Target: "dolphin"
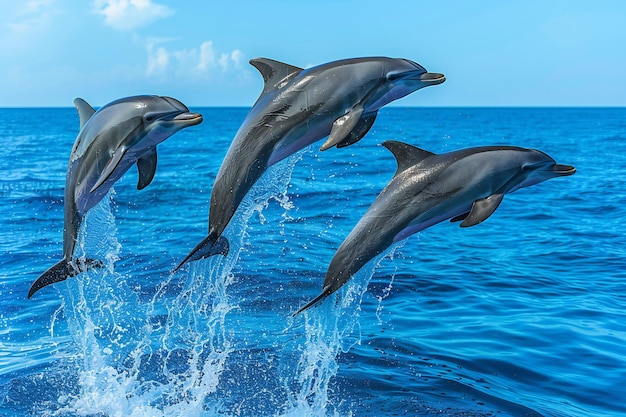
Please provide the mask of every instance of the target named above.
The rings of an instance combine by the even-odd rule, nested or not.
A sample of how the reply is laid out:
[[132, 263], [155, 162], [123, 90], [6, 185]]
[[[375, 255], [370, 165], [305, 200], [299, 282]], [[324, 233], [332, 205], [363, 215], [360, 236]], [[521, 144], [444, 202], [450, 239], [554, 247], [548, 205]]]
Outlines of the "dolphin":
[[328, 135], [320, 150], [351, 145], [361, 139], [371, 128], [381, 107], [426, 86], [441, 84], [446, 80], [443, 74], [429, 73], [420, 65], [410, 60], [381, 57], [347, 59], [328, 63], [307, 70], [265, 58], [252, 59], [249, 63], [259, 70], [264, 80], [263, 91], [240, 127], [219, 169], [212, 191], [210, 205], [208, 234], [174, 270], [178, 270], [185, 263], [219, 254], [228, 255], [228, 241], [221, 235], [248, 191], [269, 167]]
[[135, 162], [139, 172], [139, 179], [137, 189], [141, 190], [151, 183], [156, 170], [157, 158], [156, 146], [183, 128], [201, 123], [202, 115], [190, 112], [186, 106], [177, 100], [169, 97], [151, 96], [134, 96], [113, 101], [96, 111], [85, 101], [79, 98], [74, 100], [80, 119], [80, 130], [71, 153], [66, 176], [64, 207], [63, 259], [42, 274], [32, 285], [28, 294], [28, 299], [37, 291], [46, 286], [66, 279], [90, 268], [101, 266], [101, 261], [87, 258], [84, 262], [77, 263], [73, 255], [79, 229], [85, 214], [93, 207], [102, 200], [112, 186]]
[[537, 150], [507, 146], [489, 146], [464, 149], [442, 154], [435, 154], [401, 142], [387, 141], [382, 144], [393, 153], [397, 162], [397, 172], [338, 249], [331, 262], [325, 277], [321, 294], [296, 312], [295, 316], [339, 289], [366, 264], [393, 244], [444, 220], [461, 221], [460, 227], [471, 227], [484, 221], [495, 211], [502, 201], [505, 194], [557, 177], [573, 175], [576, 171], [573, 166], [557, 164], [549, 155]]

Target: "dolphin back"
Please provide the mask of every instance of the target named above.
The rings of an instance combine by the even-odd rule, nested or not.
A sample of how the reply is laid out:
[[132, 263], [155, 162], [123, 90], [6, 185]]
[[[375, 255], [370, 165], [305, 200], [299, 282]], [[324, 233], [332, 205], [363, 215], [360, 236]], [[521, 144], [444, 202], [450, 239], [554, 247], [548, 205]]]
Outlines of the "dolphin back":
[[98, 268], [102, 266], [102, 262], [94, 259], [86, 259], [78, 268], [65, 259], [63, 259], [43, 273], [31, 286], [28, 295], [30, 299], [32, 295], [43, 287], [65, 280], [89, 269]]

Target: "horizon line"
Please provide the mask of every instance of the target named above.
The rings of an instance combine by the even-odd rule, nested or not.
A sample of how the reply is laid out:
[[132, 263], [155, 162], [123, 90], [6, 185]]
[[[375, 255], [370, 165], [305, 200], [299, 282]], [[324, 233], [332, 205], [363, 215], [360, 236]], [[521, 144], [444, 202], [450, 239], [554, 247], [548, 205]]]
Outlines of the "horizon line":
[[[594, 105], [589, 105], [391, 105], [385, 106], [379, 110], [386, 108], [439, 108], [443, 109], [468, 108], [482, 108], [486, 109], [501, 108], [518, 108], [520, 109], [525, 108], [542, 109], [540, 108], [551, 109], [589, 109], [593, 108], [598, 109], [613, 109], [626, 108], [626, 105]], [[4, 106], [0, 105], [0, 110], [9, 109], [74, 109], [75, 107], [71, 105], [67, 106], [59, 106], [55, 105], [45, 106]], [[239, 105], [189, 105], [188, 108], [228, 108], [237, 109], [244, 108], [249, 109], [253, 106]], [[98, 108], [103, 106], [95, 106]]]

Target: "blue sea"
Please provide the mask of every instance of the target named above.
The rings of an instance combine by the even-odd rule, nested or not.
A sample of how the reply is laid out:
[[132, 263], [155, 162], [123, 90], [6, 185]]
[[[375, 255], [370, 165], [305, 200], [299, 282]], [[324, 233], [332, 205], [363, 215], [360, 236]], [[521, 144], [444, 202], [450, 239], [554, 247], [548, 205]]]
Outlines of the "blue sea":
[[[104, 260], [105, 266], [45, 288], [27, 300], [29, 285], [62, 257], [63, 195], [68, 158], [79, 129], [78, 114], [74, 108], [0, 109], [0, 415], [15, 416], [520, 416], [625, 416], [626, 408], [626, 108], [383, 108], [371, 132], [354, 146], [319, 152], [321, 142], [271, 168], [251, 191], [225, 233], [231, 244], [231, 254], [193, 263], [173, 275], [171, 271], [207, 233], [209, 199], [213, 181], [229, 145], [249, 109], [243, 108], [191, 108], [204, 116], [203, 124], [183, 130], [159, 145], [159, 165], [153, 183], [143, 191], [136, 191], [137, 172], [131, 168], [105, 199], [86, 216], [75, 254]], [[380, 143], [392, 138], [438, 153], [473, 146], [505, 144], [541, 149], [560, 163], [577, 167], [575, 176], [553, 179], [506, 196], [497, 211], [486, 222], [466, 230], [445, 221], [407, 239], [367, 266], [343, 288], [320, 305], [294, 318], [291, 314], [319, 293], [332, 255], [395, 172], [395, 159]]]

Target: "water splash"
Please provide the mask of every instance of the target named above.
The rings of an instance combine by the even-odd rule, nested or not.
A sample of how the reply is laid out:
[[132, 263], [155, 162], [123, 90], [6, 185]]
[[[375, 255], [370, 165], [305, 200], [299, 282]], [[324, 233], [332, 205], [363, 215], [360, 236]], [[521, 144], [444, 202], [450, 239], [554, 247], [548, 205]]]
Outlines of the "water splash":
[[67, 288], [62, 293], [64, 314], [68, 317], [70, 332], [77, 348], [79, 367], [79, 393], [70, 395], [63, 399], [59, 412], [82, 415], [101, 414], [115, 416], [194, 416], [219, 414], [223, 404], [216, 396], [224, 368], [234, 348], [235, 330], [226, 324], [228, 314], [238, 308], [238, 302], [229, 295], [228, 288], [236, 279], [233, 270], [244, 247], [248, 220], [256, 213], [263, 222], [263, 211], [273, 199], [287, 212], [293, 207], [286, 193], [292, 170], [301, 157], [301, 152], [267, 173], [251, 191], [226, 231], [232, 248], [228, 257], [217, 256], [191, 264], [186, 279], [179, 274], [172, 275], [158, 288], [150, 301], [142, 303], [133, 290], [127, 286], [126, 277], [114, 271], [114, 264], [120, 258], [121, 246], [116, 238], [117, 232], [109, 196], [87, 214], [80, 234], [76, 255], [84, 258], [86, 254], [107, 260], [104, 269], [87, 272], [67, 282]]
[[[283, 369], [283, 387], [289, 394], [289, 401], [284, 416], [299, 416], [303, 415], [318, 416], [351, 416], [350, 405], [331, 398], [333, 381], [339, 370], [339, 356], [361, 342], [361, 331], [359, 319], [363, 297], [367, 291], [368, 285], [376, 269], [388, 256], [392, 261], [396, 249], [402, 245], [396, 245], [387, 254], [370, 263], [363, 268], [337, 292], [317, 306], [304, 312], [304, 340], [298, 340], [299, 346], [289, 348], [301, 354], [293, 370]], [[379, 303], [376, 315], [380, 313], [382, 301], [390, 292], [393, 280], [393, 276], [388, 286], [383, 291], [383, 295], [378, 297]], [[296, 327], [291, 331], [297, 331]]]
[[103, 269], [89, 271], [67, 281], [64, 289], [61, 285], [62, 305], [71, 335], [77, 350], [79, 393], [70, 395], [62, 401], [60, 412], [72, 412], [80, 415], [102, 412], [108, 415], [130, 415], [136, 401], [137, 382], [128, 378], [122, 367], [123, 362], [138, 346], [137, 334], [142, 333], [144, 313], [136, 295], [127, 285], [125, 277], [114, 271], [114, 264], [119, 258], [121, 251], [111, 205], [111, 194], [85, 216], [78, 239], [75, 255], [81, 260], [87, 255], [106, 260]]
[[407, 241], [402, 241], [393, 245], [389, 250], [385, 256], [381, 257], [379, 261], [376, 264], [376, 269], [384, 259], [389, 258], [394, 268], [392, 274], [391, 272], [390, 280], [387, 286], [382, 289], [382, 294], [376, 296], [378, 303], [376, 311], [376, 317], [378, 321], [380, 327], [383, 323], [382, 315], [383, 307], [383, 302], [389, 295], [393, 287], [395, 276], [398, 270], [398, 268], [394, 261], [394, 260], [397, 255], [401, 255], [400, 251], [406, 242]]

